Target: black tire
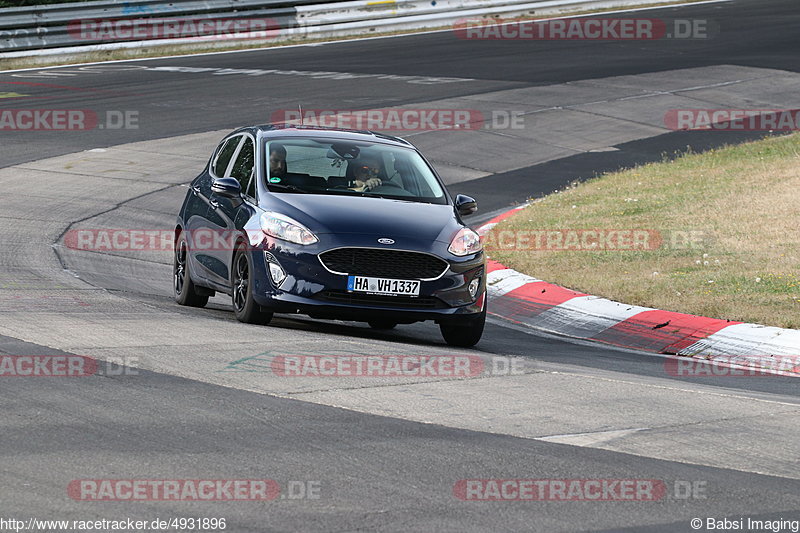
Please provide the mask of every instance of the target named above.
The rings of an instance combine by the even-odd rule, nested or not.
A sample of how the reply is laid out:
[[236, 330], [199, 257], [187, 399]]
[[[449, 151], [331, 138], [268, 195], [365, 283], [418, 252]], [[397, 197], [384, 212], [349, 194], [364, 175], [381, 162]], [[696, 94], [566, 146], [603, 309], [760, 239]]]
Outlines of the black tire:
[[247, 250], [245, 246], [240, 244], [237, 248], [232, 265], [231, 279], [232, 283], [232, 303], [236, 319], [244, 323], [266, 325], [271, 321], [274, 313], [262, 311], [260, 307], [254, 300], [251, 288], [251, 274], [253, 270], [251, 255]]
[[446, 343], [451, 346], [460, 347], [472, 347], [480, 341], [484, 329], [486, 317], [486, 304], [483, 310], [477, 317], [459, 323], [455, 322], [445, 323], [440, 323], [440, 331]]
[[180, 305], [203, 308], [207, 303], [210, 295], [198, 293], [197, 288], [191, 278], [188, 248], [188, 243], [184, 233], [181, 232], [175, 245], [173, 271], [173, 288], [175, 301]]
[[371, 320], [367, 322], [371, 328], [379, 330], [390, 330], [396, 327], [398, 323], [388, 320]]

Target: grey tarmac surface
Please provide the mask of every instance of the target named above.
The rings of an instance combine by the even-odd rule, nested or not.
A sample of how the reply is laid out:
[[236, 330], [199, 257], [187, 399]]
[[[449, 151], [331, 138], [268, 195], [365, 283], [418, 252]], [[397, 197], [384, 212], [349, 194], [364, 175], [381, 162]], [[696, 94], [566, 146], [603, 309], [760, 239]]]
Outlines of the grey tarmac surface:
[[[406, 135], [429, 155], [453, 191], [477, 191], [484, 216], [525, 196], [542, 194], [598, 170], [656, 158], [686, 146], [707, 147], [757, 135], [670, 132], [663, 125], [663, 112], [674, 107], [799, 107], [793, 2], [738, 2], [653, 11], [654, 16], [713, 17], [725, 32], [707, 42], [585, 43], [460, 41], [445, 33], [307, 47], [0, 74], [0, 81], [29, 97], [0, 99], [0, 108], [40, 107], [138, 111], [138, 130], [2, 134], [0, 184], [6, 192], [1, 214], [0, 355], [71, 353], [127, 363], [132, 375], [73, 378], [2, 378], [2, 507], [10, 516], [73, 519], [202, 515], [228, 518], [231, 531], [346, 530], [619, 530], [688, 531], [692, 517], [798, 517], [798, 394], [794, 378], [682, 378], [669, 375], [662, 358], [540, 335], [493, 320], [477, 350], [452, 350], [442, 344], [435, 326], [421, 323], [381, 334], [357, 324], [279, 317], [268, 329], [236, 323], [223, 296], [202, 310], [179, 308], [170, 301], [169, 252], [86, 253], [64, 247], [65, 231], [90, 228], [169, 228], [188, 181], [198, 173], [223, 131], [247, 122], [264, 122], [274, 109], [315, 108], [407, 107], [521, 111], [525, 128], [505, 131], [426, 132]], [[65, 487], [73, 479], [257, 478], [321, 483], [320, 499], [224, 503], [152, 502], [95, 503], [70, 500]], [[453, 496], [453, 486], [460, 478], [661, 479], [671, 490], [660, 502], [462, 502]], [[296, 354], [477, 356], [485, 371], [468, 378], [284, 378], [268, 370], [276, 356]], [[705, 481], [707, 499], [678, 500], [673, 490], [675, 481]], [[491, 374], [493, 363], [521, 361], [522, 374]], [[760, 35], [756, 45], [741, 42]]]
[[[376, 416], [227, 388], [142, 370], [135, 375], [101, 376], [51, 380], [46, 387], [30, 387], [30, 379], [8, 379], [1, 390], [5, 412], [0, 433], [3, 480], [2, 502], [5, 518], [35, 517], [64, 520], [170, 519], [180, 517], [226, 517], [229, 531], [520, 531], [615, 530], [623, 523], [644, 532], [668, 524], [669, 531], [689, 531], [689, 519], [707, 515], [796, 517], [800, 481], [647, 458]], [[94, 502], [68, 499], [66, 488], [74, 479], [265, 479], [277, 481], [286, 497], [264, 502]], [[458, 480], [479, 478], [592, 479], [655, 479], [664, 482], [668, 492], [658, 501], [595, 502], [521, 502], [461, 501], [452, 494]], [[0, 353], [54, 355], [60, 352], [0, 338]], [[319, 487], [318, 498], [291, 499], [288, 486]], [[702, 498], [687, 497], [679, 488], [687, 482], [703, 482]]]

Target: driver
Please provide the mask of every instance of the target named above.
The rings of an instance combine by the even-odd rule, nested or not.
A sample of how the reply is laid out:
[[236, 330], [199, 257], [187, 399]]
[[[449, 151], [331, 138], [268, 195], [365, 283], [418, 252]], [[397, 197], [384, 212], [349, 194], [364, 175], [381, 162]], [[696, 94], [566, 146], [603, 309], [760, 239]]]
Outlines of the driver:
[[377, 177], [380, 172], [380, 164], [377, 157], [370, 155], [364, 155], [354, 169], [354, 179], [351, 183], [350, 189], [359, 192], [365, 192], [375, 188], [382, 184], [382, 180]]

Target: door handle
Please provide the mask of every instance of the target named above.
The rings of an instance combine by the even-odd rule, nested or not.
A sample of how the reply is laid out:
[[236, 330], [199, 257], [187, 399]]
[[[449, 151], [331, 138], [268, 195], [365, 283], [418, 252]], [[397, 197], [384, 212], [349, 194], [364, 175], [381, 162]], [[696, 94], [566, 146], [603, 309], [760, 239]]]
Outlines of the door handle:
[[191, 189], [194, 195], [198, 196], [200, 193], [200, 187], [198, 186], [192, 186]]
[[209, 204], [215, 209], [219, 208], [220, 203], [216, 200], [212, 199], [210, 201], [209, 199]]

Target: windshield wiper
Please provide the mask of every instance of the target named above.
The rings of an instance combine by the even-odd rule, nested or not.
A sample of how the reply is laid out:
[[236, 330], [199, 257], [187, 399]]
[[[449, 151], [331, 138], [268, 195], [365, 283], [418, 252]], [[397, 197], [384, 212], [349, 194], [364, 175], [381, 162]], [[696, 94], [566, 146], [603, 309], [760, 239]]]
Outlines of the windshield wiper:
[[363, 196], [367, 193], [361, 191], [357, 191], [350, 189], [330, 188], [325, 189], [325, 194], [334, 195], [356, 195]]
[[297, 187], [293, 185], [279, 184], [271, 183], [267, 186], [271, 191], [274, 187], [284, 191], [288, 191], [300, 193], [307, 193], [311, 192]]

